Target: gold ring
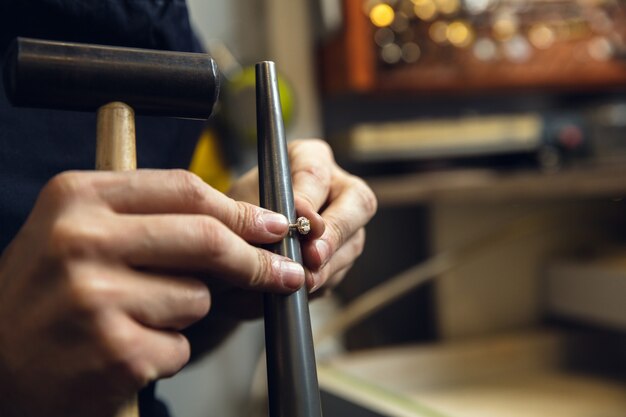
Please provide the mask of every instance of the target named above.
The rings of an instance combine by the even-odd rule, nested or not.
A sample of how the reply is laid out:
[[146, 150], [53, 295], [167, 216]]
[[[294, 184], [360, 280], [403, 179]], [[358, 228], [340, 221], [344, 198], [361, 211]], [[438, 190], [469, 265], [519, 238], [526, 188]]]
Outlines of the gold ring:
[[292, 230], [296, 230], [299, 234], [303, 235], [307, 235], [311, 230], [311, 224], [309, 219], [305, 217], [300, 217], [296, 220], [296, 224], [289, 224], [289, 229]]

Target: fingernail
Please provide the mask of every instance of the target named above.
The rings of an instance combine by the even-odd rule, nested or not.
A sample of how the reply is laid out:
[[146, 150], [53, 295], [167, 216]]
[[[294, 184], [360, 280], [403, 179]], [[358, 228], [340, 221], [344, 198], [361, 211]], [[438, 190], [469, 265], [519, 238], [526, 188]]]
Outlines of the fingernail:
[[310, 290], [311, 294], [312, 293], [318, 290], [321, 286], [322, 285], [321, 278], [320, 274], [314, 273], [312, 276], [313, 284]]
[[273, 234], [278, 235], [284, 235], [288, 229], [289, 223], [286, 217], [280, 214], [268, 211], [264, 211], [260, 217], [262, 224], [266, 231]]
[[287, 288], [292, 290], [296, 290], [300, 288], [303, 284], [305, 280], [305, 273], [303, 267], [299, 264], [294, 262], [284, 261], [280, 261], [280, 274], [283, 285]]
[[322, 268], [328, 261], [328, 260], [330, 252], [330, 248], [327, 242], [323, 240], [319, 239], [315, 241], [315, 247], [317, 251], [320, 258], [321, 266]]

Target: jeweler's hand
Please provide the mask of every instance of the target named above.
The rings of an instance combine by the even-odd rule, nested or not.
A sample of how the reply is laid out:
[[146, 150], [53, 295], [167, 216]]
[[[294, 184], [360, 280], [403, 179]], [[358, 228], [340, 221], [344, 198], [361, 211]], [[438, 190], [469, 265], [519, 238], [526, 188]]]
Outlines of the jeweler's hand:
[[[289, 152], [296, 206], [298, 216], [305, 216], [311, 220], [311, 233], [302, 240], [303, 255], [307, 272], [307, 285], [313, 293], [321, 288], [331, 288], [338, 284], [362, 251], [365, 239], [364, 226], [376, 212], [377, 201], [373, 193], [363, 180], [348, 173], [339, 167], [335, 162], [332, 151], [326, 142], [319, 140], [300, 140], [289, 143]], [[240, 179], [228, 194], [233, 198], [258, 204], [258, 174], [253, 170]]]
[[336, 164], [331, 148], [325, 142], [318, 140], [302, 140], [293, 142], [290, 147], [290, 157], [297, 211], [301, 215], [311, 218], [313, 230], [318, 230], [303, 242], [303, 254], [310, 278], [313, 282], [313, 291], [323, 288], [331, 288], [338, 284], [362, 252], [365, 240], [364, 226], [373, 216], [377, 209], [377, 201], [375, 195], [363, 180], [348, 173]]
[[212, 304], [207, 282], [196, 277], [201, 276], [247, 290], [289, 293], [304, 285], [305, 273], [301, 266], [248, 243], [258, 244], [276, 242], [286, 235], [289, 226], [285, 217], [251, 205], [234, 201], [206, 185], [197, 177], [185, 171], [137, 171], [128, 173], [80, 172], [64, 173], [51, 180], [42, 191], [29, 218], [0, 260], [0, 415], [4, 417], [57, 416], [111, 416], [120, 403], [149, 381], [172, 375], [183, 367], [190, 355], [190, 344], [180, 331], [206, 316]]

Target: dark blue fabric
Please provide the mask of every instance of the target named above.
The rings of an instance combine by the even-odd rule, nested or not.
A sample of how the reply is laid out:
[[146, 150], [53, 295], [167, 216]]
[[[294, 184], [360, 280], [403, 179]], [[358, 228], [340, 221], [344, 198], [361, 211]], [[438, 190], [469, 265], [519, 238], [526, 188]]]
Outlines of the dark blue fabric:
[[[57, 40], [195, 52], [200, 51], [200, 45], [190, 26], [185, 0], [0, 0], [0, 57], [4, 53], [9, 42], [18, 36]], [[42, 186], [55, 174], [70, 169], [93, 169], [95, 154], [95, 115], [84, 113], [12, 108], [5, 98], [4, 89], [0, 86], [0, 252], [10, 242], [28, 215]], [[138, 167], [187, 168], [201, 125], [197, 122], [158, 118], [137, 118]], [[153, 387], [141, 394], [142, 417], [162, 417], [168, 415], [164, 405], [153, 401]]]
[[170, 417], [169, 411], [166, 405], [160, 401], [155, 398], [155, 384], [152, 384], [140, 392], [139, 397], [139, 411], [140, 417]]
[[[0, 0], [0, 45], [6, 48], [8, 42], [19, 35], [49, 39], [185, 51], [200, 51], [200, 45], [190, 26], [186, 4], [184, 0]], [[12, 108], [7, 101], [2, 87], [0, 85], [0, 251], [6, 246], [23, 223], [34, 202], [39, 191], [48, 179], [57, 173], [71, 169], [92, 169], [95, 151], [95, 115], [86, 113]], [[164, 168], [187, 167], [201, 125], [197, 122], [158, 118], [137, 117], [138, 167], [157, 167]], [[0, 49], [0, 56], [4, 54], [4, 49]]]
[[200, 46], [190, 26], [187, 7], [185, 0], [0, 0], [0, 47], [4, 48], [8, 42], [17, 35], [54, 40], [59, 40], [160, 49], [183, 51], [199, 51]]

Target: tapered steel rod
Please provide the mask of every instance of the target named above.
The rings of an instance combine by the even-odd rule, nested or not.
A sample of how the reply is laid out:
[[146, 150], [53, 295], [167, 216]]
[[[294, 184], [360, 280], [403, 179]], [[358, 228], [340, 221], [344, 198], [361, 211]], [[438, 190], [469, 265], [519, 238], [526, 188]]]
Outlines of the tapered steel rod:
[[[322, 416], [308, 304], [308, 295], [305, 287], [290, 295], [265, 294], [265, 327], [268, 377], [269, 411], [270, 417], [318, 417]], [[260, 201], [262, 206], [285, 215], [292, 224], [296, 222], [296, 215], [286, 141], [275, 66], [274, 62], [261, 62], [256, 65], [258, 147], [260, 188]], [[302, 263], [302, 255], [299, 241], [295, 232], [291, 232], [282, 242], [271, 247], [274, 252], [288, 257], [297, 262]]]

